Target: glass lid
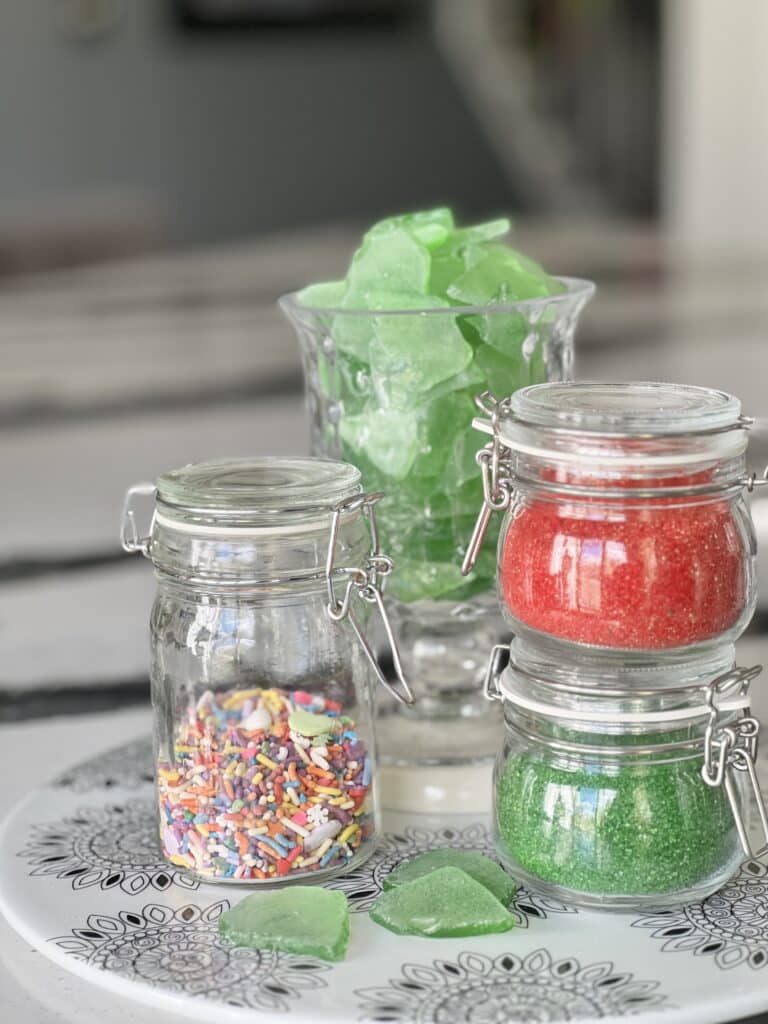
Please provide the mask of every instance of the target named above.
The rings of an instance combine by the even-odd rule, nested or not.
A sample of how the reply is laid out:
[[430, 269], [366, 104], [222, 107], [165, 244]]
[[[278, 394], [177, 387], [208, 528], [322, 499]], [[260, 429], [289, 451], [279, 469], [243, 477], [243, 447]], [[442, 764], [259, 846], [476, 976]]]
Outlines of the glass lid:
[[520, 422], [543, 427], [635, 435], [672, 434], [723, 429], [740, 425], [741, 404], [737, 398], [722, 391], [696, 386], [650, 382], [622, 383], [586, 383], [555, 383], [530, 386], [515, 393], [509, 401], [511, 417]]
[[589, 460], [620, 466], [637, 466], [647, 463], [656, 467], [688, 466], [694, 463], [741, 456], [747, 448], [749, 420], [741, 415], [741, 404], [737, 398], [719, 390], [696, 386], [654, 382], [616, 383], [559, 382], [531, 386], [522, 389], [502, 402], [497, 429], [502, 443], [514, 452], [569, 462]]
[[326, 517], [336, 505], [362, 492], [360, 471], [349, 464], [328, 459], [289, 456], [285, 457], [257, 457], [214, 460], [185, 466], [161, 475], [157, 482], [157, 507], [173, 516], [209, 521], [222, 520], [253, 525], [272, 524], [276, 517], [307, 518]]
[[514, 639], [510, 649], [510, 662], [499, 677], [498, 692], [502, 699], [517, 707], [551, 719], [564, 719], [593, 726], [607, 732], [619, 732], [626, 727], [706, 719], [709, 713], [706, 692], [715, 680], [721, 681], [725, 688], [719, 708], [730, 711], [744, 710], [748, 707], [747, 686], [755, 671], [736, 668], [735, 649], [731, 644], [711, 653], [668, 665], [651, 663], [619, 664], [607, 670], [587, 661], [568, 666], [549, 661], [533, 647]]

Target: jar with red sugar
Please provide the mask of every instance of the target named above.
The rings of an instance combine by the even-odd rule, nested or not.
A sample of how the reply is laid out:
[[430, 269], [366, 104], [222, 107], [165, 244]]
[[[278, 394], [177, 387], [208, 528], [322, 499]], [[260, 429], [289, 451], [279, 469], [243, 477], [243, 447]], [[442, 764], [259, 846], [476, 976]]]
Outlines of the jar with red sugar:
[[601, 384], [557, 383], [528, 387], [497, 404], [487, 394], [478, 401], [491, 418], [476, 420], [474, 426], [493, 434], [493, 440], [477, 455], [484, 479], [485, 502], [464, 563], [467, 572], [478, 552], [485, 526], [493, 509], [505, 511], [498, 556], [498, 586], [503, 611], [515, 634], [533, 642], [558, 647], [629, 652], [689, 651], [732, 642], [745, 628], [755, 607], [755, 536], [744, 494], [750, 483], [745, 463], [749, 424], [736, 397], [708, 388], [660, 383]]

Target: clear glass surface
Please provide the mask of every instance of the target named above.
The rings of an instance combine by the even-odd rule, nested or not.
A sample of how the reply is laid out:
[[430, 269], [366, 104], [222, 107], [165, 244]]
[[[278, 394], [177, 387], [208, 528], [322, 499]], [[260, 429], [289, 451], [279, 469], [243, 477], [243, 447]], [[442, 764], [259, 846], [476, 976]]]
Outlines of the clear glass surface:
[[301, 346], [314, 452], [347, 459], [361, 469], [364, 487], [387, 494], [377, 510], [383, 545], [397, 565], [387, 591], [394, 600], [401, 650], [418, 703], [414, 713], [429, 722], [442, 715], [441, 734], [421, 732], [421, 742], [414, 739], [414, 729], [400, 729], [401, 715], [396, 710], [382, 721], [385, 756], [399, 762], [452, 760], [456, 756], [489, 757], [495, 744], [494, 713], [483, 706], [478, 689], [487, 648], [505, 632], [492, 600], [495, 560], [490, 542], [471, 578], [461, 577], [460, 564], [480, 506], [482, 491], [474, 455], [483, 442], [470, 424], [477, 413], [474, 396], [488, 389], [500, 396], [539, 381], [567, 379], [571, 374], [573, 336], [578, 315], [595, 288], [589, 282], [561, 278], [565, 291], [550, 297], [501, 305], [386, 311], [307, 308], [293, 295], [282, 298], [281, 307], [295, 327]]
[[588, 461], [577, 467], [556, 465], [552, 459], [526, 455], [514, 466], [515, 497], [505, 519], [498, 547], [499, 593], [506, 618], [513, 631], [535, 640], [600, 648], [608, 652], [639, 651], [671, 651], [732, 642], [745, 630], [756, 604], [755, 568], [756, 542], [750, 515], [742, 494], [744, 471], [743, 456], [709, 464], [698, 472], [660, 475], [652, 467], [645, 472], [639, 465], [630, 476]]
[[[311, 459], [258, 460], [195, 465], [161, 478], [150, 549], [159, 585], [151, 617], [151, 677], [155, 724], [159, 826], [163, 854], [177, 867], [206, 881], [269, 885], [325, 877], [355, 868], [373, 852], [379, 827], [372, 671], [349, 622], [334, 622], [327, 613], [325, 567], [332, 504], [360, 492], [359, 472], [343, 464]], [[360, 565], [370, 550], [368, 527], [359, 511], [342, 519], [337, 550], [342, 565]]]
[[589, 432], [631, 434], [641, 436], [649, 434], [679, 434], [732, 427], [738, 424], [741, 411], [740, 401], [730, 394], [712, 389], [688, 385], [651, 382], [607, 383], [576, 382], [561, 386], [533, 387], [519, 392], [511, 398], [509, 422], [517, 421], [545, 427], [557, 427]]
[[279, 525], [284, 515], [296, 520], [303, 516], [327, 513], [335, 504], [360, 492], [360, 472], [354, 466], [331, 459], [265, 456], [256, 458], [222, 459], [188, 465], [162, 475], [157, 482], [157, 502], [170, 513], [174, 512], [186, 522], [202, 521], [206, 513], [214, 517], [216, 524], [237, 522], [241, 525]]
[[[555, 720], [505, 704], [505, 738], [494, 768], [494, 837], [499, 856], [514, 877], [570, 903], [607, 910], [673, 906], [704, 898], [725, 883], [738, 870], [743, 854], [728, 798], [722, 787], [712, 788], [702, 780], [704, 714], [696, 722], [656, 721], [652, 725], [612, 726], [562, 717]], [[735, 794], [743, 811], [747, 800], [746, 773], [734, 772]], [[667, 700], [662, 690], [652, 703], [657, 713]], [[639, 701], [625, 698], [616, 707], [637, 709]], [[662, 749], [661, 745], [674, 743], [678, 749]], [[702, 699], [696, 692], [688, 701]]]

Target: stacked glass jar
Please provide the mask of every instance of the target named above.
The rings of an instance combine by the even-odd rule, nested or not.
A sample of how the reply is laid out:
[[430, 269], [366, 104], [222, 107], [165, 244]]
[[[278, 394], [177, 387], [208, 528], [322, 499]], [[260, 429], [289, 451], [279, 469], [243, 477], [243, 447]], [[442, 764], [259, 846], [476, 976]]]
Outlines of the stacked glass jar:
[[748, 807], [756, 809], [763, 844], [768, 840], [768, 825], [754, 768], [758, 723], [749, 713], [748, 686], [761, 668], [737, 668], [733, 645], [749, 621], [755, 607], [755, 538], [744, 492], [755, 484], [745, 471], [748, 424], [735, 397], [705, 388], [653, 383], [617, 385], [557, 383], [528, 387], [497, 404], [487, 393], [477, 401], [488, 417], [474, 422], [493, 438], [478, 454], [485, 497], [463, 570], [470, 571], [493, 510], [506, 513], [500, 537], [497, 577], [501, 608], [515, 635], [504, 671], [505, 648], [494, 648], [486, 682], [486, 695], [503, 703], [506, 733], [494, 777], [495, 836], [500, 857], [516, 876], [575, 903], [612, 909], [643, 905], [666, 906], [704, 897], [729, 879], [750, 849]]

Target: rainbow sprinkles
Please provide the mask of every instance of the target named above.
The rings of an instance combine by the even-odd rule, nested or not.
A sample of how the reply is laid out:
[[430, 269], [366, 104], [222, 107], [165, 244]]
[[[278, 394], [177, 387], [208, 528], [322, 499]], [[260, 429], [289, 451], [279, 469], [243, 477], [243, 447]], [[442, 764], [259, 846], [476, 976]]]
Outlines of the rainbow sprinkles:
[[243, 881], [275, 881], [349, 864], [374, 832], [371, 756], [356, 731], [353, 719], [344, 714], [340, 703], [299, 690], [255, 689], [204, 693], [176, 731], [173, 762], [160, 761], [157, 769], [161, 841], [165, 856], [173, 864], [208, 879]]

